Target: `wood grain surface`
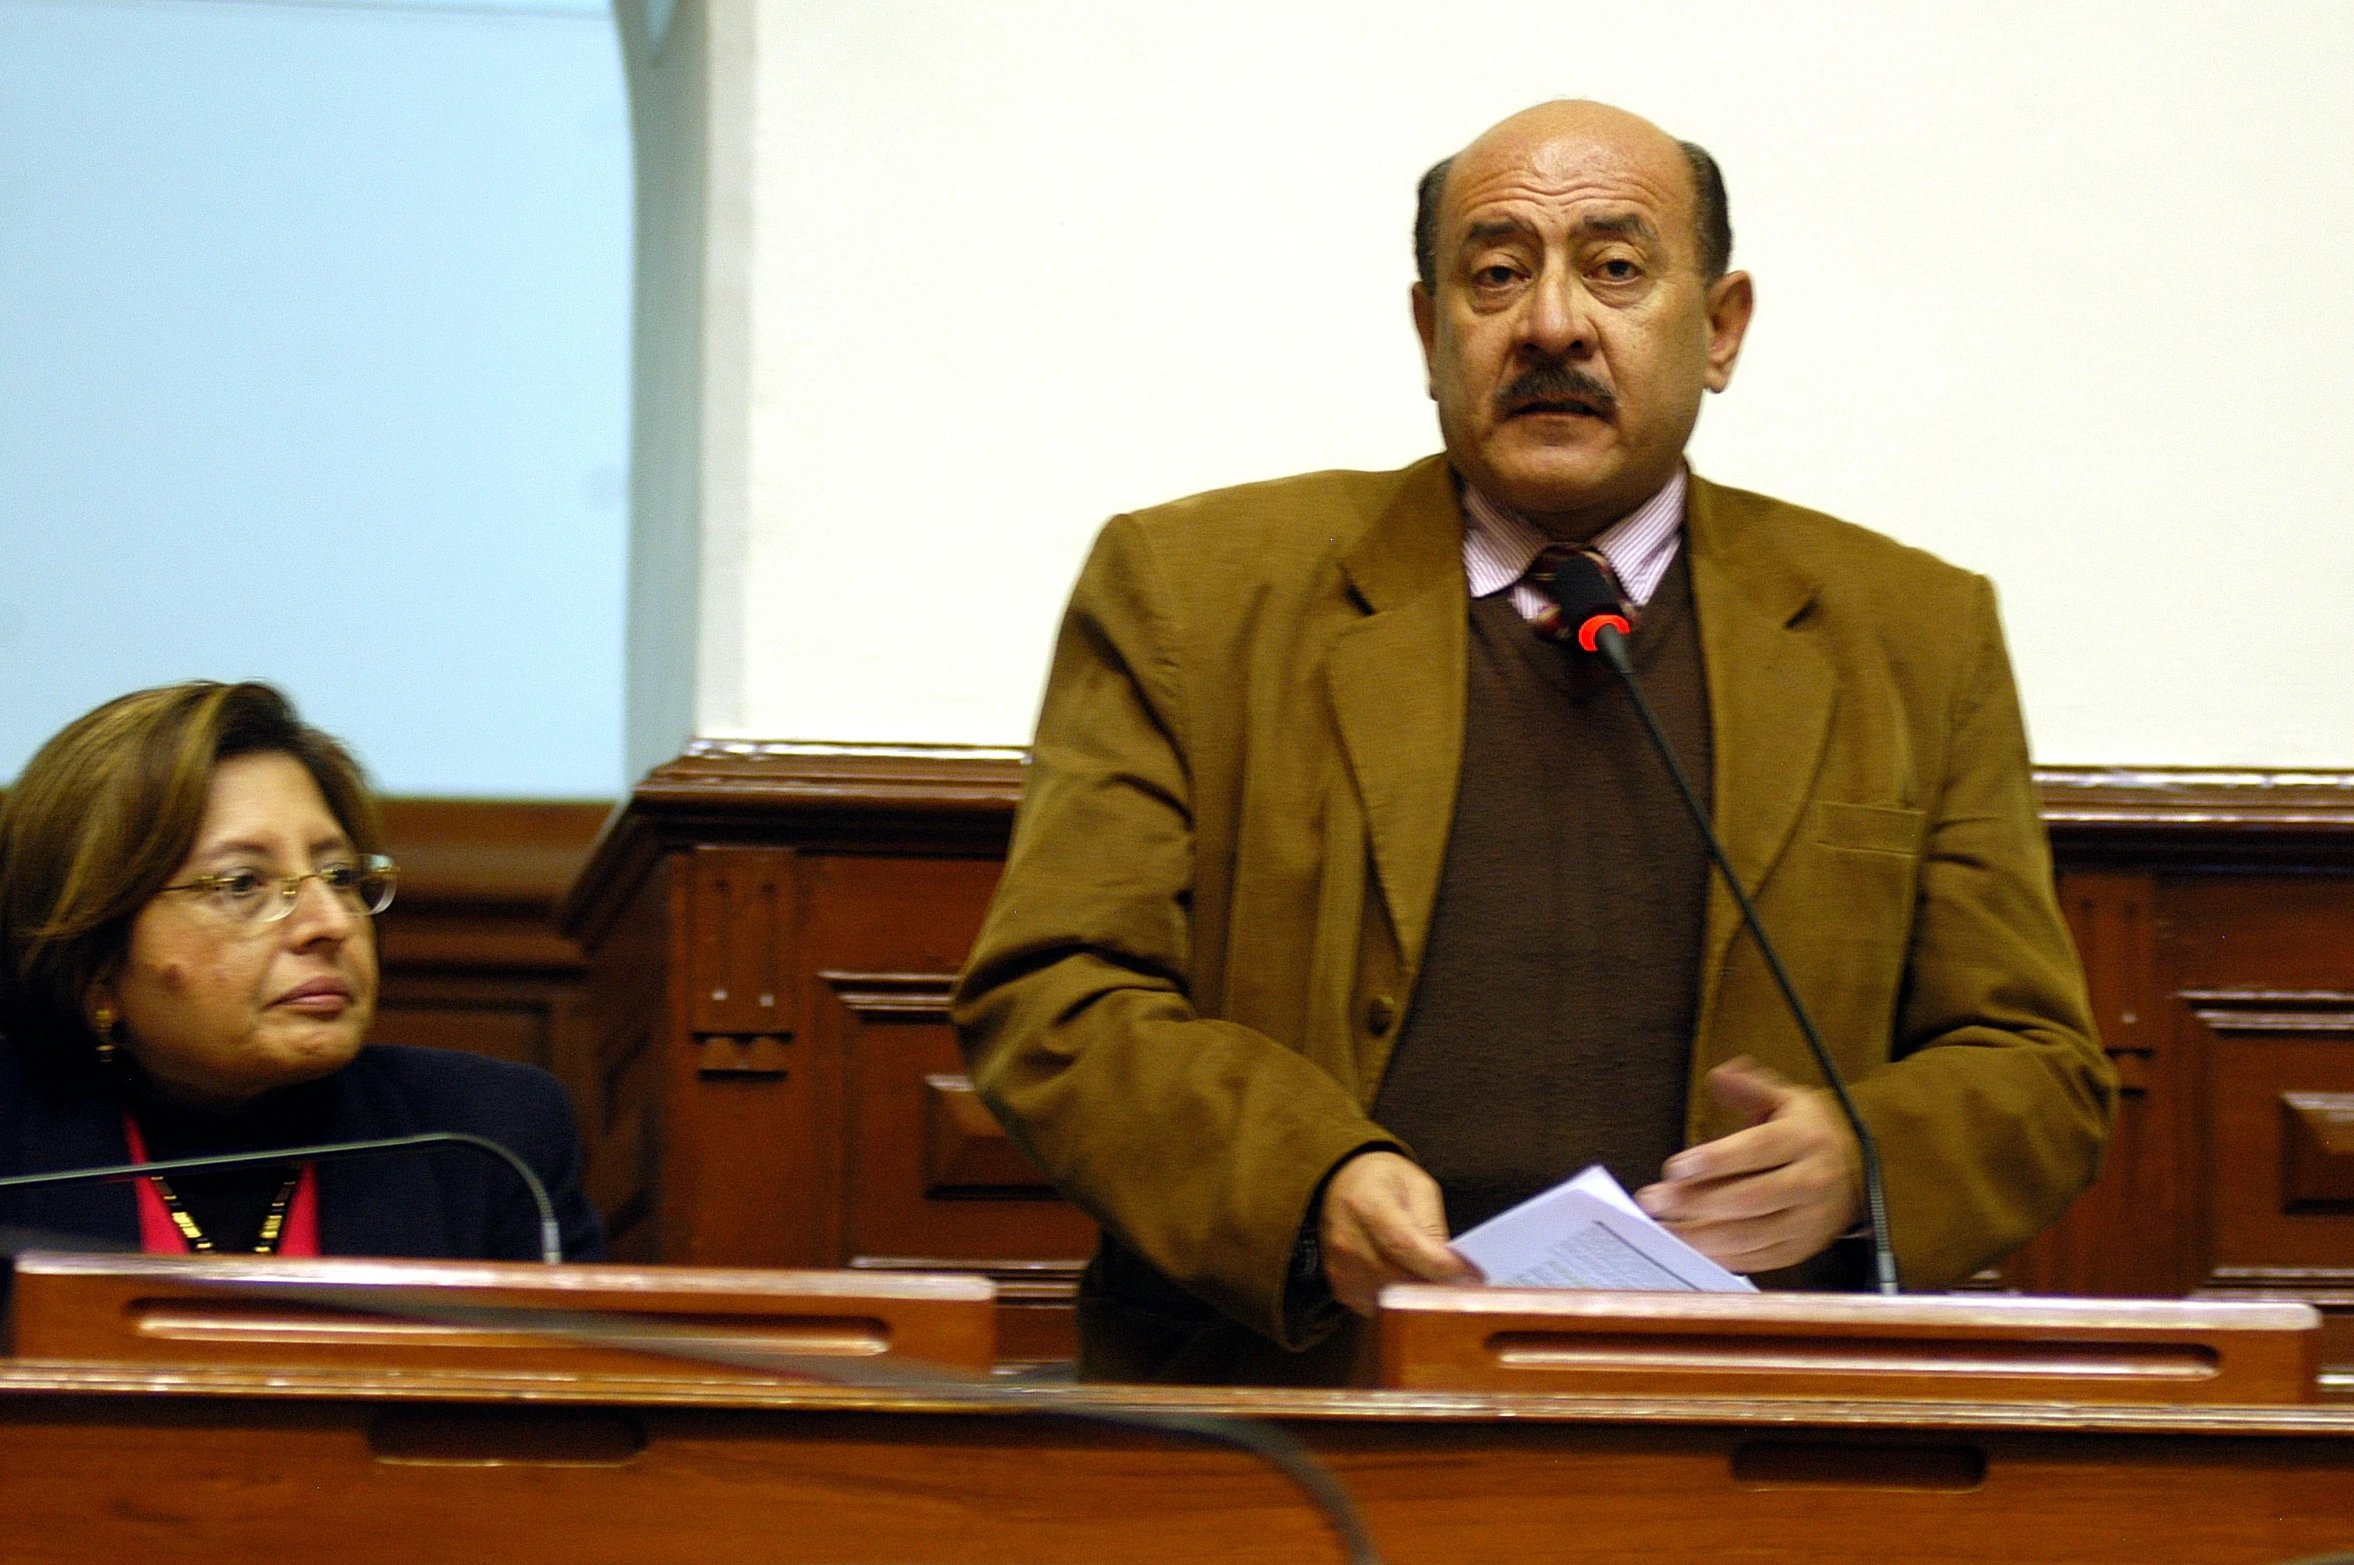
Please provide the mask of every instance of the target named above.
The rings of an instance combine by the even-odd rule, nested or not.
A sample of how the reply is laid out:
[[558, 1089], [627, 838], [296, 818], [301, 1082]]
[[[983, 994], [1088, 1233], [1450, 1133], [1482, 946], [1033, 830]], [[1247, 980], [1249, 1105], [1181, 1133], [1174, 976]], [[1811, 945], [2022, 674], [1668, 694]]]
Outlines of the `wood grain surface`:
[[2113, 1402], [2160, 1404], [2294, 1404], [2315, 1401], [2320, 1316], [2307, 1305], [2277, 1303], [1908, 1295], [1648, 1293], [1394, 1285], [1383, 1290], [1377, 1326], [1382, 1385], [1392, 1387], [1633, 1395]]
[[643, 1375], [674, 1367], [677, 1355], [698, 1354], [700, 1374], [774, 1378], [786, 1371], [771, 1356], [911, 1365], [935, 1373], [987, 1374], [996, 1362], [995, 1290], [988, 1280], [971, 1276], [434, 1261], [26, 1253], [15, 1258], [9, 1323], [11, 1352], [29, 1357], [179, 1364], [256, 1364], [388, 1369], [452, 1367]]
[[734, 1560], [799, 1565], [1340, 1560], [1332, 1532], [1292, 1482], [1256, 1458], [1217, 1444], [1090, 1423], [1088, 1410], [1256, 1416], [1293, 1437], [1344, 1482], [1392, 1565], [1463, 1561], [2076, 1562], [2080, 1565], [2265, 1565], [2354, 1544], [2354, 1414], [2327, 1410], [2147, 1410], [1256, 1392], [1084, 1396], [1067, 1388], [1034, 1388], [1028, 1406], [960, 1409], [954, 1394], [423, 1372], [373, 1376], [310, 1371], [177, 1371], [21, 1362], [0, 1367], [0, 1477], [11, 1507], [7, 1557], [19, 1560], [560, 1560], [570, 1564]]

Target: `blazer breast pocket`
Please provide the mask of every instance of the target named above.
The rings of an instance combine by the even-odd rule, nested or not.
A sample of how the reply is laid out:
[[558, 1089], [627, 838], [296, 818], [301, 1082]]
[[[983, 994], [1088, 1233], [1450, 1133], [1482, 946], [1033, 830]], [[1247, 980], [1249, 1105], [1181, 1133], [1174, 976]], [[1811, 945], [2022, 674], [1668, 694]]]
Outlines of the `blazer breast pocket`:
[[1811, 835], [1816, 843], [1833, 848], [1913, 858], [1920, 852], [1926, 813], [1920, 809], [1823, 801], [1814, 804]]

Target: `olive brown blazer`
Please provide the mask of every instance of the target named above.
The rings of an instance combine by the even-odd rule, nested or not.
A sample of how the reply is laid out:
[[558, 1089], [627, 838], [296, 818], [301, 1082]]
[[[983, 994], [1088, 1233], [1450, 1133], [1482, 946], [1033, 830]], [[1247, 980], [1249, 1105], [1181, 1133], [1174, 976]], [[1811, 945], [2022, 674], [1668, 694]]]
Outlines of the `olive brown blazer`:
[[[1264, 1337], [1298, 1348], [1307, 1334], [1283, 1303], [1294, 1247], [1321, 1181], [1353, 1149], [1395, 1139], [1367, 1118], [1423, 954], [1454, 806], [1466, 701], [1467, 598], [1457, 497], [1443, 457], [1394, 473], [1322, 473], [1188, 499], [1108, 523], [1081, 575], [1062, 626], [1003, 882], [956, 993], [955, 1015], [977, 1088], [1039, 1168], [1134, 1260]], [[1908, 1288], [1947, 1287], [2047, 1226], [2095, 1173], [2115, 1090], [2056, 901], [2015, 692], [1987, 581], [1831, 517], [1694, 479], [1685, 527], [1713, 729], [1715, 825], [1883, 1149], [1895, 1250]], [[1747, 1053], [1799, 1083], [1818, 1075], [1728, 895], [1711, 887], [1686, 1132], [1693, 1143], [1735, 1130], [1697, 1083], [1714, 1064]], [[1083, 1306], [1082, 1334], [1119, 1328]]]

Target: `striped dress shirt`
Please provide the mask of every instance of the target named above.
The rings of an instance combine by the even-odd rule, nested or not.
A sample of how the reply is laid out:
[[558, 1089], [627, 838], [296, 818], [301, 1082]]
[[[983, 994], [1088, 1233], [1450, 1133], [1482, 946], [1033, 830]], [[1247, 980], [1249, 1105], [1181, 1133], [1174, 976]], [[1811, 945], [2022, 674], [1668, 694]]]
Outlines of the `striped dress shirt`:
[[[1526, 520], [1465, 483], [1460, 492], [1466, 522], [1462, 547], [1470, 595], [1478, 599], [1511, 588], [1513, 604], [1524, 619], [1532, 619], [1547, 601], [1543, 588], [1521, 579], [1539, 553], [1554, 541]], [[1651, 499], [1589, 541], [1610, 564], [1631, 601], [1638, 606], [1647, 603], [1671, 564], [1680, 543], [1687, 487], [1687, 472], [1680, 464], [1671, 478]]]

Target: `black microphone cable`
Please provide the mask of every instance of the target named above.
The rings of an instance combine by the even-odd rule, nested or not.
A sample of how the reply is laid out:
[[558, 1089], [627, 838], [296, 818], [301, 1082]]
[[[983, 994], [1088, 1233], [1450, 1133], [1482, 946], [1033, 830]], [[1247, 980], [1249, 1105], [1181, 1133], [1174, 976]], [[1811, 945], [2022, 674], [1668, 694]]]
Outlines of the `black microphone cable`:
[[1077, 1386], [1017, 1383], [885, 1358], [859, 1361], [714, 1341], [707, 1330], [640, 1314], [454, 1304], [426, 1289], [343, 1288], [308, 1284], [249, 1286], [218, 1284], [242, 1294], [399, 1315], [403, 1318], [632, 1350], [658, 1358], [717, 1364], [837, 1386], [908, 1391], [964, 1409], [1009, 1412], [1178, 1437], [1234, 1448], [1267, 1464], [1288, 1479], [1323, 1516], [1351, 1565], [1384, 1565], [1362, 1514], [1340, 1479], [1296, 1438], [1266, 1420], [1127, 1407]]
[[[1216, 1415], [1131, 1409], [1058, 1387], [1019, 1387], [885, 1362], [852, 1366], [832, 1358], [713, 1343], [701, 1332], [653, 1317], [597, 1312], [459, 1305], [426, 1289], [343, 1288], [328, 1284], [205, 1278], [206, 1285], [247, 1297], [268, 1297], [440, 1323], [475, 1326], [641, 1351], [662, 1358], [716, 1363], [841, 1385], [919, 1389], [979, 1408], [1007, 1409], [1185, 1437], [1234, 1447], [1270, 1464], [1293, 1482], [1324, 1515], [1346, 1552], [1349, 1565], [1381, 1565], [1381, 1557], [1346, 1487], [1298, 1441], [1269, 1423]], [[206, 1172], [363, 1156], [438, 1145], [469, 1146], [506, 1162], [526, 1184], [538, 1208], [543, 1262], [562, 1263], [560, 1228], [545, 1185], [522, 1158], [494, 1140], [459, 1132], [429, 1132], [406, 1136], [2, 1177], [0, 1190], [117, 1181], [162, 1174]], [[25, 1230], [11, 1230], [0, 1254], [30, 1248]], [[39, 1246], [54, 1249], [114, 1248], [84, 1241]]]
[[[1267, 1464], [1288, 1479], [1323, 1516], [1351, 1565], [1384, 1565], [1363, 1515], [1340, 1479], [1296, 1438], [1265, 1419], [1127, 1407], [1078, 1386], [1012, 1383], [932, 1366], [886, 1359], [859, 1361], [714, 1340], [707, 1329], [643, 1314], [458, 1303], [434, 1287], [392, 1288], [216, 1274], [224, 1266], [243, 1267], [262, 1257], [157, 1257], [147, 1258], [229, 1298], [293, 1302], [347, 1312], [530, 1336], [558, 1342], [629, 1350], [667, 1361], [716, 1364], [833, 1386], [909, 1392], [962, 1410], [1008, 1412], [1183, 1438], [1230, 1447]], [[130, 1250], [136, 1247], [21, 1229], [0, 1230], [0, 1254], [12, 1257], [27, 1250]]]

